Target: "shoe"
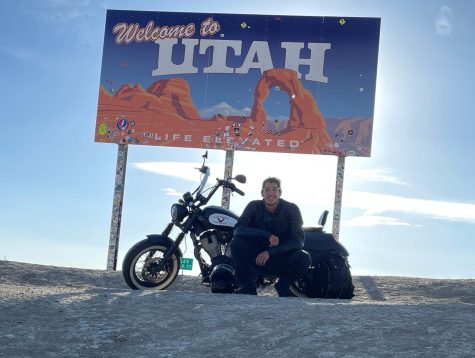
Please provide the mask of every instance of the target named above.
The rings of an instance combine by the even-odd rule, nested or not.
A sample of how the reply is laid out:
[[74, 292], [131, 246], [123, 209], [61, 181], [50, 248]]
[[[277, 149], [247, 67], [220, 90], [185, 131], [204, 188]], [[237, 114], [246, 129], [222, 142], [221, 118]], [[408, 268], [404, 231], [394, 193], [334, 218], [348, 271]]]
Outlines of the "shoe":
[[275, 284], [274, 283], [274, 287], [277, 292], [279, 297], [295, 297], [295, 294], [293, 294], [288, 285], [284, 284], [279, 281]]
[[257, 291], [255, 287], [243, 287], [239, 289], [234, 291], [235, 294], [242, 294], [253, 295], [257, 295]]

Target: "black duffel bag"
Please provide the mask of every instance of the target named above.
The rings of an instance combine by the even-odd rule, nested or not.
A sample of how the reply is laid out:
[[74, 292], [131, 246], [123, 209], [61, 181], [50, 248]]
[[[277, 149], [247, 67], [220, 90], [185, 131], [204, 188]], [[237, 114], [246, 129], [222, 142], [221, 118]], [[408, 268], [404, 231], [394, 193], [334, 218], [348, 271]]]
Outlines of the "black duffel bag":
[[351, 299], [354, 295], [354, 287], [352, 280], [348, 258], [349, 254], [345, 247], [340, 243], [330, 234], [325, 232], [320, 228], [305, 230], [305, 244], [304, 249], [309, 252], [312, 259], [312, 265], [306, 275], [296, 282], [296, 288], [308, 297], [315, 298], [330, 298]]

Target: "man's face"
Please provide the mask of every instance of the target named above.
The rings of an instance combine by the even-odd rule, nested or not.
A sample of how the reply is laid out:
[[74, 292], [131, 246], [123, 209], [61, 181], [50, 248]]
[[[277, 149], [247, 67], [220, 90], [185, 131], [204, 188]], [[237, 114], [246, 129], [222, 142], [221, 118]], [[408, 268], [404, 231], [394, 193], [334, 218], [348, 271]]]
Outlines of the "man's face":
[[277, 204], [281, 195], [281, 191], [277, 184], [276, 183], [272, 183], [266, 182], [263, 189], [261, 193], [263, 198], [266, 205], [271, 207]]

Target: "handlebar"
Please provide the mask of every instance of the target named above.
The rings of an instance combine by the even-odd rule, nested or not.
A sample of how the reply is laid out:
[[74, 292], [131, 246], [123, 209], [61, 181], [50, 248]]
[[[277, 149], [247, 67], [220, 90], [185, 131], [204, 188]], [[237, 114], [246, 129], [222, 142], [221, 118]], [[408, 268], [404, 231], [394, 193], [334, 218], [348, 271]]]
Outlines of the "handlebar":
[[243, 191], [236, 187], [237, 186], [233, 183], [228, 183], [228, 185], [229, 189], [230, 189], [235, 192], [242, 196], [246, 195], [245, 194]]
[[234, 192], [238, 193], [239, 195], [244, 196], [245, 194], [243, 191], [236, 187], [236, 185], [228, 180], [225, 180], [217, 178], [217, 182], [219, 182], [213, 187], [212, 187], [211, 191], [205, 198], [202, 194], [200, 189], [200, 192], [195, 196], [194, 203], [198, 203], [197, 207], [201, 207], [202, 205], [206, 205], [211, 198], [219, 188], [220, 187], [227, 188]]

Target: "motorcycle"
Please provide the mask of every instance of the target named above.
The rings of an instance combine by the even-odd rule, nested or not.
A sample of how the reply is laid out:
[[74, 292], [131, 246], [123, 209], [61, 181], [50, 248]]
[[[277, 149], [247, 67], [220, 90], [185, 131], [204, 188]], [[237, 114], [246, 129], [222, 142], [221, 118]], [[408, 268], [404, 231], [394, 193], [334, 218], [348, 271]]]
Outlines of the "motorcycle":
[[[209, 286], [212, 278], [217, 278], [221, 275], [234, 275], [230, 251], [230, 243], [238, 216], [231, 211], [218, 206], [206, 205], [220, 187], [242, 195], [246, 195], [232, 182], [246, 183], [246, 176], [237, 174], [234, 178], [218, 179], [215, 185], [205, 190], [210, 173], [210, 168], [206, 166], [207, 152], [203, 155], [203, 162], [200, 168], [197, 168], [201, 174], [201, 181], [197, 188], [191, 193], [187, 191], [179, 201], [171, 206], [171, 221], [166, 227], [161, 234], [147, 235], [147, 239], [138, 242], [128, 251], [123, 261], [122, 270], [123, 276], [128, 286], [133, 289], [164, 289], [171, 285], [177, 277], [180, 267], [180, 260], [183, 255], [179, 246], [189, 233], [194, 247], [194, 254], [200, 269], [203, 285]], [[229, 283], [226, 287], [214, 289], [218, 291], [232, 291], [235, 283]], [[174, 240], [168, 236], [175, 227], [181, 231]], [[203, 251], [208, 255], [211, 261], [205, 259]]]
[[[220, 187], [242, 195], [246, 194], [236, 186], [233, 180], [243, 184], [247, 181], [245, 175], [237, 175], [232, 178], [218, 179], [215, 185], [205, 190], [210, 173], [210, 168], [206, 166], [207, 152], [203, 155], [203, 162], [200, 168], [196, 168], [202, 174], [200, 183], [193, 193], [187, 192], [175, 203], [171, 207], [171, 221], [166, 227], [161, 234], [151, 234], [145, 239], [137, 243], [128, 251], [123, 260], [122, 273], [126, 283], [131, 289], [164, 289], [168, 287], [175, 281], [180, 269], [180, 261], [183, 256], [180, 245], [189, 233], [194, 247], [194, 255], [199, 265], [203, 285], [211, 287], [211, 292], [232, 293], [236, 287], [233, 264], [230, 249], [234, 226], [239, 217], [231, 211], [221, 207], [213, 205], [205, 206]], [[315, 228], [304, 228], [306, 239], [306, 247], [312, 250], [311, 254], [312, 258], [332, 248], [340, 250], [344, 256], [348, 256], [348, 252], [332, 236], [322, 231], [329, 211], [325, 211], [320, 218], [319, 222], [320, 226]], [[305, 297], [308, 284], [303, 279], [293, 283], [290, 288], [294, 295]], [[259, 277], [256, 285], [266, 286], [275, 282], [276, 277]], [[169, 237], [175, 227], [181, 231], [174, 240]], [[209, 260], [205, 259], [203, 252], [209, 256]]]

